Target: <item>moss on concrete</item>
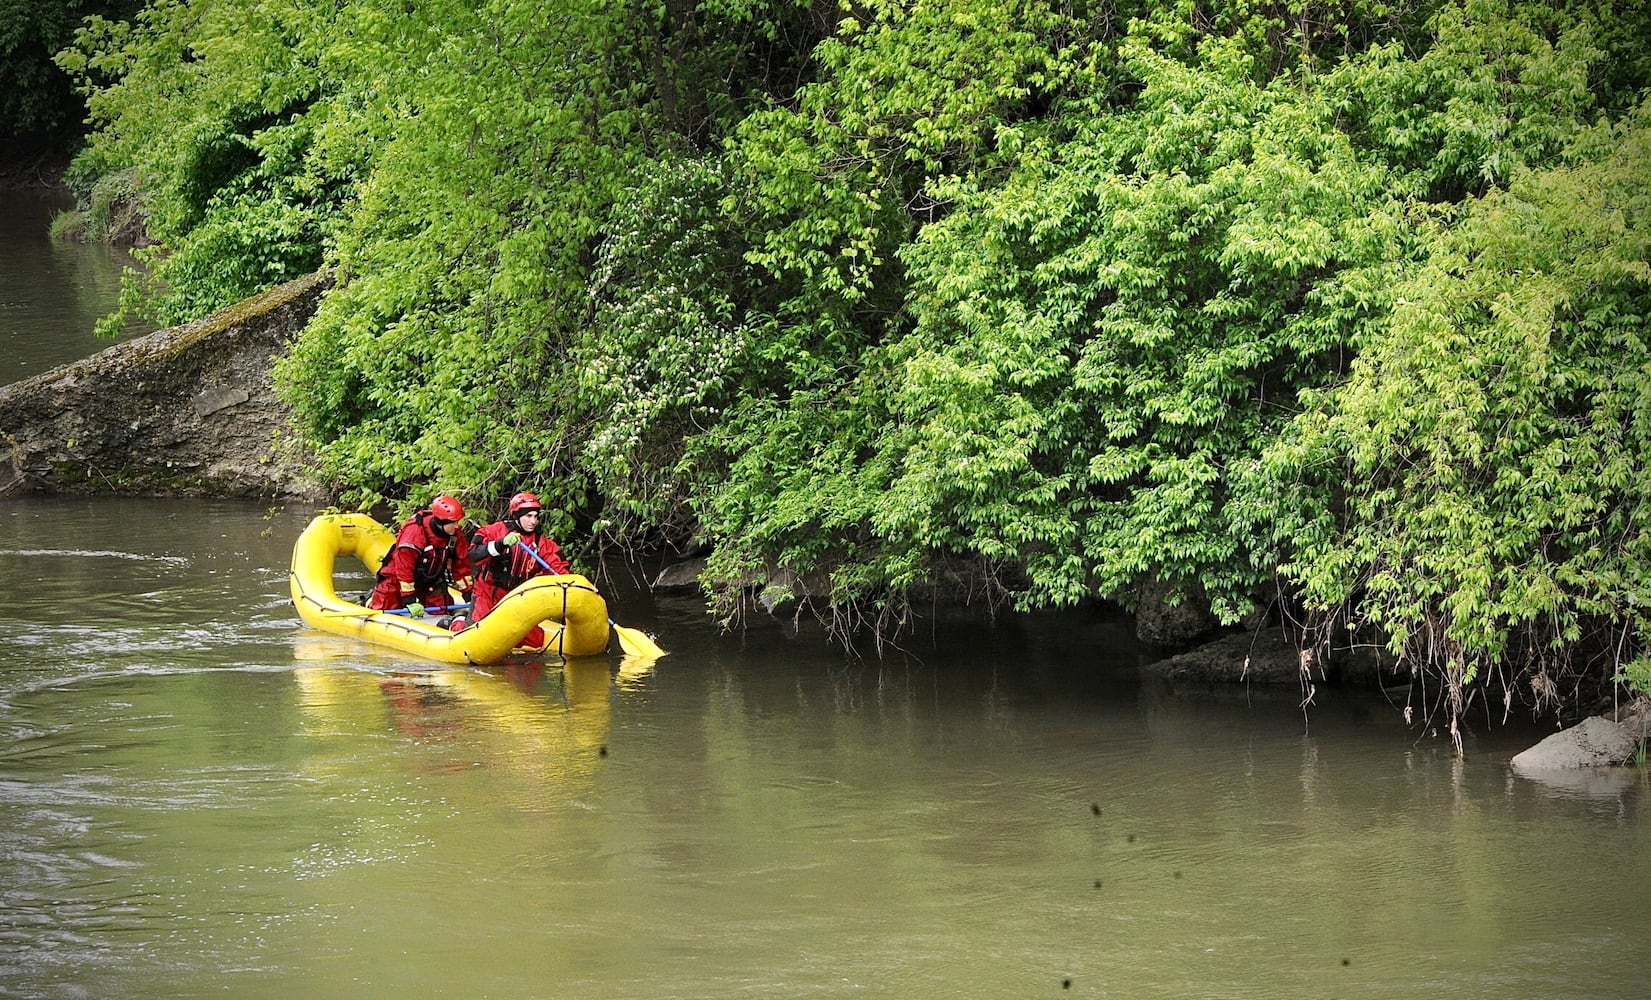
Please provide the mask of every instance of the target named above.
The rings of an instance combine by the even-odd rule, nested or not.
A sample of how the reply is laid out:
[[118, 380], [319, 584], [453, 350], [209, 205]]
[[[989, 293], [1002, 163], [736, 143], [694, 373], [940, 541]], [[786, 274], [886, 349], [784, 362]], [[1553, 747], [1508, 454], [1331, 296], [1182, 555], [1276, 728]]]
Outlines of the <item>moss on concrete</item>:
[[158, 331], [0, 390], [0, 431], [11, 457], [10, 469], [0, 469], [0, 495], [25, 491], [167, 495], [324, 497], [327, 491], [306, 478], [306, 455], [292, 444], [290, 415], [275, 393], [271, 376], [274, 363], [315, 310], [329, 282], [319, 272], [250, 298], [193, 323]]

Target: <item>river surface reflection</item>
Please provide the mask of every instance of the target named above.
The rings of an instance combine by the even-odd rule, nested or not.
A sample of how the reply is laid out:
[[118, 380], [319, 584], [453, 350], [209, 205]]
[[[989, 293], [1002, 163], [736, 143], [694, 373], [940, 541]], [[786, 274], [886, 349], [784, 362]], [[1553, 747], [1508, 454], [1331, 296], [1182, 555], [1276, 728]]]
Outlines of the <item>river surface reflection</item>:
[[1380, 701], [1328, 691], [1305, 717], [1294, 693], [1173, 691], [1143, 677], [1127, 620], [1088, 613], [941, 628], [907, 658], [850, 660], [817, 636], [768, 625], [721, 636], [692, 597], [652, 598], [621, 581], [613, 586], [614, 618], [657, 633], [670, 655], [648, 668], [618, 658], [461, 671], [407, 659], [302, 627], [286, 599], [286, 557], [310, 509], [202, 501], [30, 498], [0, 502], [0, 627], [8, 636], [0, 692], [0, 995], [23, 997], [758, 997], [1642, 996], [1651, 944], [1643, 903], [1651, 877], [1651, 799], [1641, 774], [1605, 787], [1541, 785], [1512, 775], [1506, 763], [1534, 734], [1479, 726], [1463, 760]]
[[[137, 265], [128, 252], [104, 245], [51, 240], [48, 232], [54, 215], [73, 206], [73, 199], [61, 191], [35, 190], [0, 190], [0, 387], [96, 352], [117, 341], [95, 337], [94, 330], [98, 320], [114, 311], [118, 301], [122, 267]], [[119, 340], [150, 329], [142, 323], [133, 323]]]

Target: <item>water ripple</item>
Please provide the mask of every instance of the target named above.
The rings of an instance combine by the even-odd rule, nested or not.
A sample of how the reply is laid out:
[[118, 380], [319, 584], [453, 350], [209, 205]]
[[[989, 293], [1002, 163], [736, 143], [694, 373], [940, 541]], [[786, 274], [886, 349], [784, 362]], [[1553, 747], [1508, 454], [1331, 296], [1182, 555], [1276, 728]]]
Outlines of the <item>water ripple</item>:
[[138, 553], [108, 550], [54, 549], [0, 549], [0, 556], [115, 558], [128, 560], [164, 563], [174, 565], [187, 565], [189, 561], [186, 557], [179, 556]]

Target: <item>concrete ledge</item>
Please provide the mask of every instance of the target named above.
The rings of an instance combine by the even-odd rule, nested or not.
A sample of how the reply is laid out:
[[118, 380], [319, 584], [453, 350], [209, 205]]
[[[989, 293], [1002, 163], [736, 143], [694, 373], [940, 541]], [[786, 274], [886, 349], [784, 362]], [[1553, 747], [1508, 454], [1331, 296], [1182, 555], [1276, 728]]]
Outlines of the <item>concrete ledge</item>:
[[29, 492], [96, 494], [323, 498], [326, 491], [306, 477], [306, 458], [294, 442], [287, 408], [274, 394], [271, 368], [314, 312], [329, 282], [319, 272], [283, 285], [194, 322], [118, 344], [96, 354], [0, 389], [0, 497]]

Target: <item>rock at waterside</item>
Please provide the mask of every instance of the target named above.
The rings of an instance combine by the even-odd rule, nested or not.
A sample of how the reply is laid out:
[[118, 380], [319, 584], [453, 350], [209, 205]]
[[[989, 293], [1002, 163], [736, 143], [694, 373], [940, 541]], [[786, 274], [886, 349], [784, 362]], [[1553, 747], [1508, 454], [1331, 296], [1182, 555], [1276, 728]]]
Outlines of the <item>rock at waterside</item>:
[[1549, 736], [1536, 745], [1514, 756], [1510, 762], [1515, 773], [1530, 775], [1559, 770], [1620, 766], [1635, 759], [1643, 734], [1631, 723], [1619, 722], [1600, 716], [1586, 718], [1575, 726]]
[[652, 581], [652, 589], [689, 588], [698, 586], [700, 577], [707, 565], [706, 558], [695, 558], [663, 568]]
[[28, 492], [126, 495], [321, 498], [325, 492], [306, 478], [306, 463], [290, 432], [290, 412], [276, 396], [271, 377], [273, 364], [313, 313], [328, 282], [317, 273], [283, 285], [194, 322], [120, 343], [96, 354], [0, 389], [0, 497]]

